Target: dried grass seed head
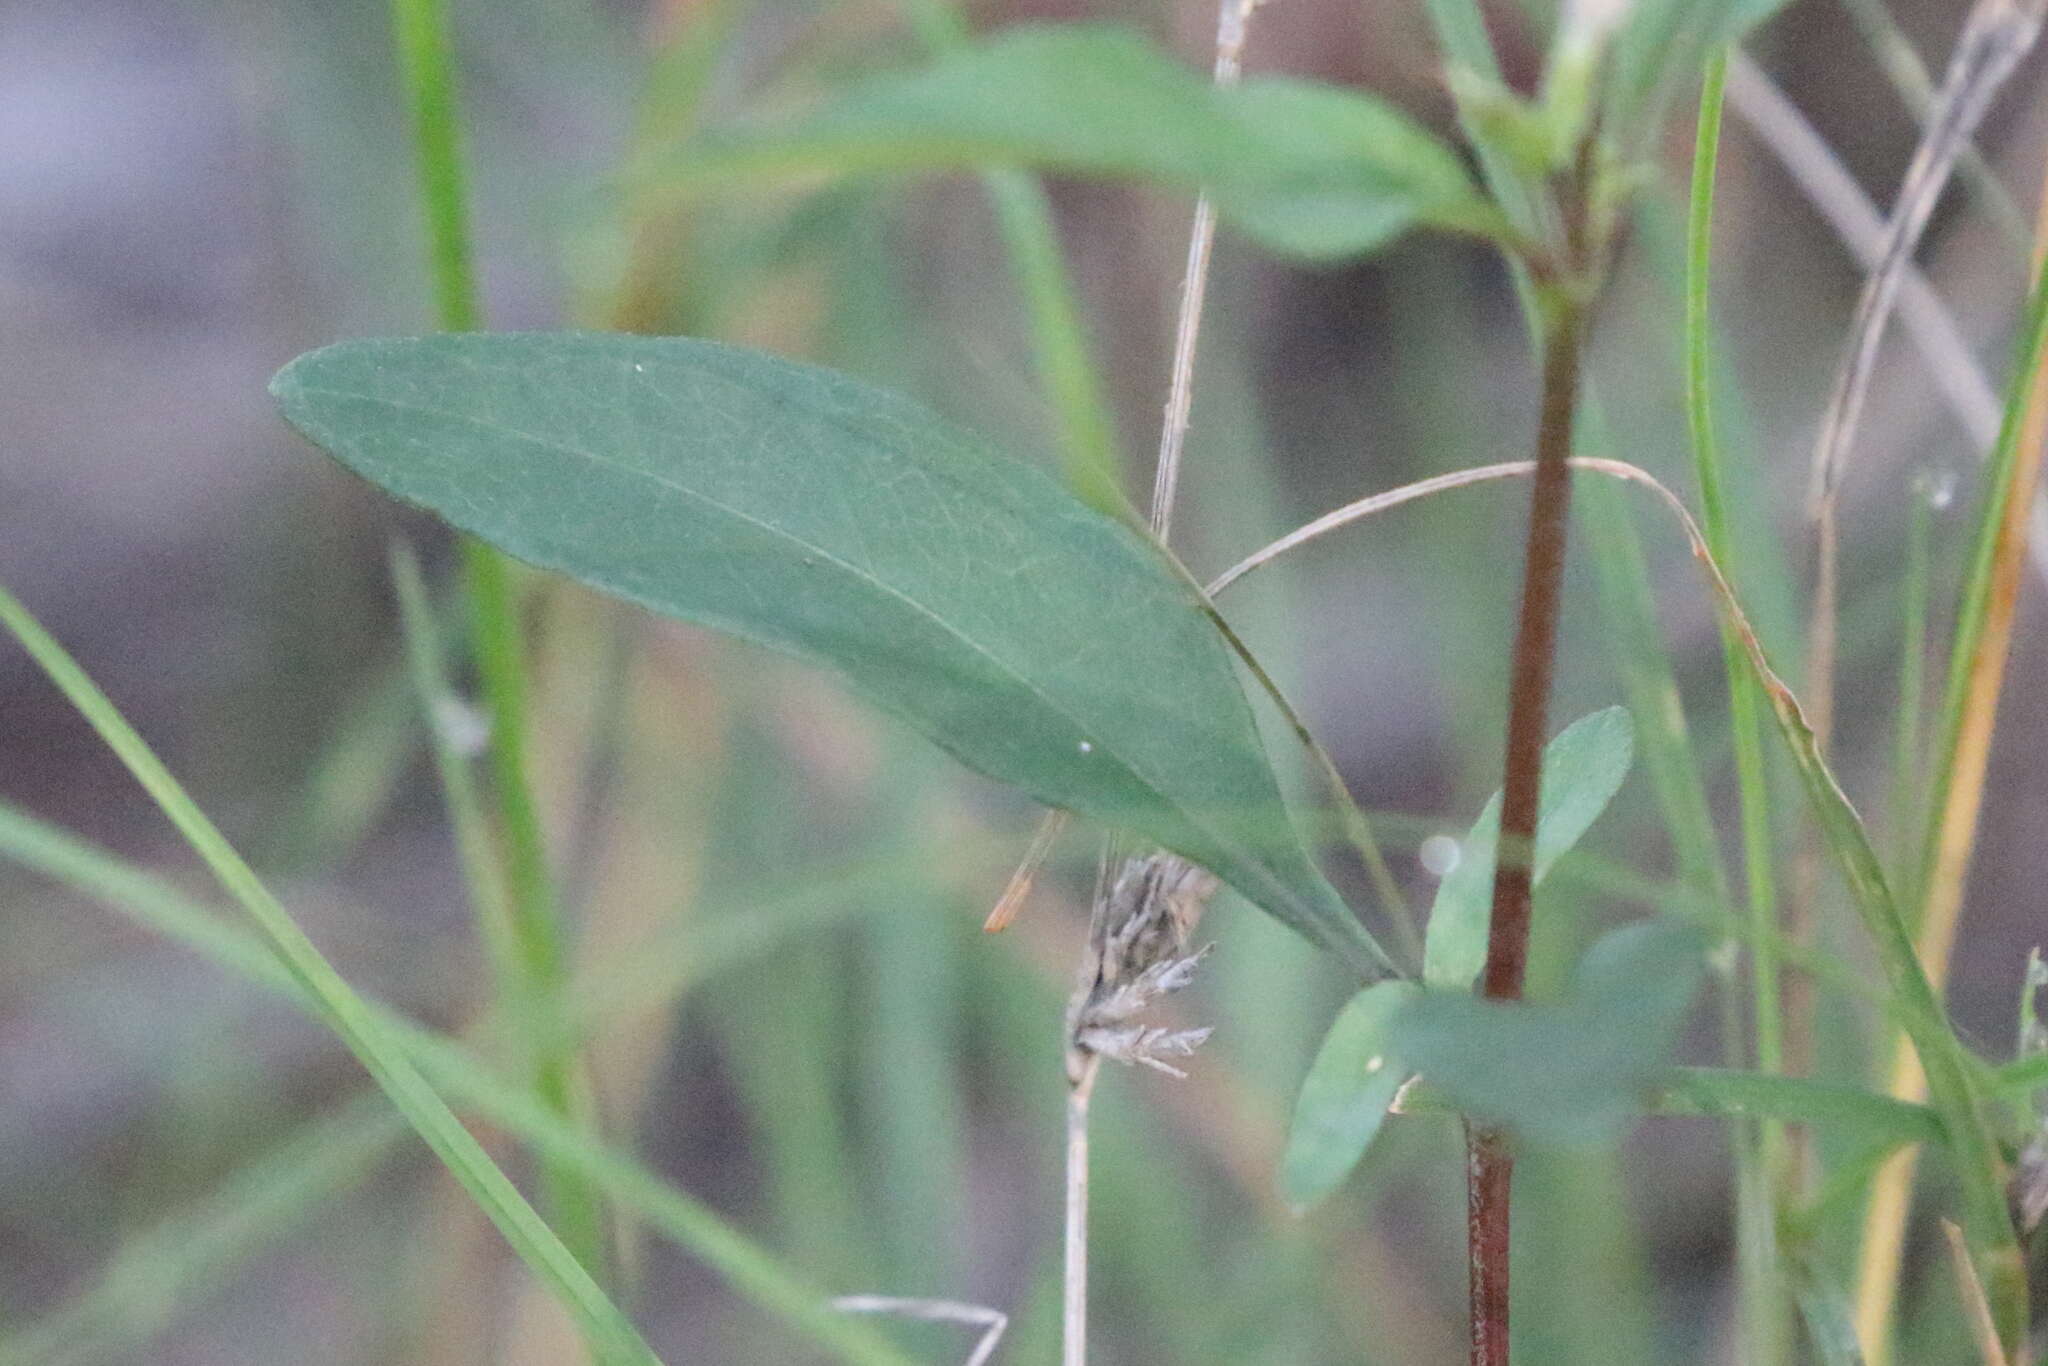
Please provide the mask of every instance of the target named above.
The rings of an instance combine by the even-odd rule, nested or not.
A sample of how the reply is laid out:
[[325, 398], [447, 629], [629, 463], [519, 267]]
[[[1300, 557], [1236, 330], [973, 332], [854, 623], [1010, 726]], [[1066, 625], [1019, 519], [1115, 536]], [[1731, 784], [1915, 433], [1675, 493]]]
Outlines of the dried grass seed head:
[[1136, 1017], [1155, 1001], [1187, 985], [1208, 948], [1189, 948], [1196, 927], [1218, 882], [1210, 873], [1176, 856], [1159, 852], [1125, 861], [1107, 893], [1099, 898], [1092, 915], [1089, 946], [1069, 1016], [1070, 1049], [1184, 1076], [1163, 1058], [1189, 1056], [1209, 1035], [1209, 1028], [1174, 1030], [1135, 1023]]

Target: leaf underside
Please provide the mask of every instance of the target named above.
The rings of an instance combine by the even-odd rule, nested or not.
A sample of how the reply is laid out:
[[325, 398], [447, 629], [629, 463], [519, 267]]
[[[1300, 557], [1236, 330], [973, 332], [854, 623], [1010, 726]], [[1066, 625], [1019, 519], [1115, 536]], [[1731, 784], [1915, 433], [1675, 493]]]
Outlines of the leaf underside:
[[1267, 911], [1369, 977], [1382, 973], [1385, 957], [1313, 863], [1289, 821], [1226, 645], [1155, 547], [1131, 529], [1084, 506], [1039, 471], [999, 455], [916, 404], [828, 371], [706, 341], [591, 334], [472, 334], [343, 343], [296, 359], [271, 386], [286, 419], [354, 472], [519, 558], [671, 616], [714, 627], [828, 666], [974, 769], [1019, 786], [1041, 801], [1121, 826], [1202, 864]]

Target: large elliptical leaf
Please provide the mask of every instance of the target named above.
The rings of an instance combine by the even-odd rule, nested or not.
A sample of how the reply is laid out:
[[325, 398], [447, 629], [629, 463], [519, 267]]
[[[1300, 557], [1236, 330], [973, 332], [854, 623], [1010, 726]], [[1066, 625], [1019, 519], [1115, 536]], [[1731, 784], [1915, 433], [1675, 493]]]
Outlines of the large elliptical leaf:
[[1204, 865], [1264, 909], [1370, 978], [1384, 974], [1388, 960], [1306, 853], [1287, 816], [1227, 648], [1186, 585], [1149, 541], [912, 402], [823, 369], [705, 341], [592, 334], [470, 334], [347, 342], [298, 358], [271, 386], [291, 424], [360, 475], [516, 556], [669, 615], [715, 627], [839, 669], [860, 692], [904, 718], [968, 765], [1058, 806], [1122, 826]]
[[816, 111], [794, 117], [754, 117], [706, 134], [640, 171], [643, 188], [688, 187], [771, 174], [928, 171], [1002, 165], [1078, 174], [1131, 177], [1190, 190], [1208, 188], [1225, 220], [1271, 249], [1316, 260], [1371, 252], [1413, 226], [1432, 226], [1489, 236], [1504, 221], [1477, 192], [1456, 153], [1394, 107], [1359, 90], [1264, 76], [1222, 90], [1137, 35], [1112, 26], [1021, 25], [907, 72], [884, 74], [855, 84]]

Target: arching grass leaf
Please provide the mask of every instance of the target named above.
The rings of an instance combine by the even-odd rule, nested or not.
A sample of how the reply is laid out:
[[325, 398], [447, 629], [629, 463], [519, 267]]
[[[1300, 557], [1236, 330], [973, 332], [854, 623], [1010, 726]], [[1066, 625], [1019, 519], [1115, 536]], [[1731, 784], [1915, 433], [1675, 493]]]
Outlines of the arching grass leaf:
[[821, 369], [704, 341], [578, 334], [466, 335], [344, 343], [297, 359], [272, 386], [289, 421], [360, 475], [516, 556], [669, 615], [708, 625], [838, 669], [855, 687], [979, 771], [1021, 787], [1040, 800], [1130, 829], [1207, 867], [1263, 908], [1369, 977], [1383, 972], [1386, 958], [1312, 862], [1289, 822], [1226, 646], [1183, 579], [1139, 533], [1081, 504], [1038, 470], [1002, 457], [912, 402]]
[[1327, 259], [1370, 252], [1413, 226], [1436, 226], [1485, 235], [1496, 231], [1500, 217], [1479, 197], [1456, 154], [1395, 108], [1360, 91], [1266, 76], [1224, 91], [1128, 30], [1088, 25], [1015, 27], [986, 42], [960, 47], [922, 68], [870, 78], [806, 116], [755, 119], [707, 134], [639, 174], [650, 192], [777, 174], [944, 170], [998, 165], [1141, 179], [1188, 190], [1209, 188], [1226, 220], [1269, 247], [1295, 255]]

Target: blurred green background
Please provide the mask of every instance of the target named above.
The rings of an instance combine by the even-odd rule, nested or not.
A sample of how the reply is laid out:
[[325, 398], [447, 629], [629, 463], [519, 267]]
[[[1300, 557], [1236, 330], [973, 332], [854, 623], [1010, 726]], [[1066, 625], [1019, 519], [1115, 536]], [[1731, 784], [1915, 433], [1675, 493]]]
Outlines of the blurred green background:
[[[397, 629], [385, 544], [402, 533], [450, 584], [447, 537], [338, 471], [273, 417], [263, 384], [292, 355], [335, 338], [431, 326], [406, 121], [381, 0], [11, 0], [0, 12], [0, 577], [68, 643], [358, 986], [450, 1031], [473, 1022], [489, 994]], [[977, 933], [1038, 816], [799, 666], [536, 579], [528, 585], [538, 783], [585, 994], [605, 1017], [591, 1062], [604, 1131], [826, 1291], [966, 1298], [1015, 1316], [1005, 1361], [1049, 1361], [1057, 1335], [1061, 1006], [1079, 949], [1096, 832], [1070, 832], [1018, 929]], [[275, 998], [11, 861], [0, 868], [0, 1362], [542, 1363], [576, 1359], [553, 1310], [426, 1151], [383, 1126], [370, 1085], [337, 1043]], [[921, 53], [895, 4], [788, 0], [457, 0], [485, 311], [493, 328], [619, 327], [714, 336], [817, 359], [916, 394], [1024, 456], [1050, 461], [1055, 437], [1019, 297], [982, 189], [972, 178], [760, 185], [706, 202], [636, 203], [619, 168], [686, 132], [683, 91], [705, 79], [702, 121], [803, 101]], [[1181, 1016], [1217, 1029], [1186, 1082], [1112, 1070], [1096, 1106], [1096, 1361], [1115, 1363], [1453, 1363], [1463, 1355], [1462, 1166], [1451, 1125], [1400, 1121], [1340, 1197], [1301, 1220], [1281, 1207], [1273, 1177], [1295, 1086], [1345, 984], [1303, 944], [1226, 896], [1206, 926], [1220, 942]], [[1504, 270], [1479, 248], [1419, 238], [1343, 271], [1286, 269], [1226, 236], [1215, 259], [1177, 542], [1200, 573], [1343, 501], [1433, 473], [1526, 454], [1534, 381]], [[1463, 830], [1496, 782], [1521, 499], [1501, 486], [1408, 507], [1301, 554], [1228, 603], [1385, 827], [1412, 900], [1428, 902], [1420, 839]], [[1731, 1360], [1730, 1199], [1722, 1133], [1707, 1121], [1656, 1120], [1614, 1152], [1533, 1155], [1518, 1190], [1518, 1335], [1530, 1363]], [[1746, 594], [1775, 651], [1796, 660], [1805, 458], [1858, 282], [1855, 262], [1737, 110], [1723, 149], [1716, 283]], [[1840, 755], [1850, 792], [1884, 829], [1905, 534], [1924, 486], [1954, 491], [1931, 516], [1935, 594], [1958, 581], [1977, 458], [1909, 346], [1888, 347], [1849, 505]], [[1951, 999], [1968, 1036], [2004, 1055], [2024, 951], [2042, 937], [2048, 720], [2038, 583], [2028, 584]], [[1059, 181], [1049, 187], [1135, 490], [1148, 484], [1190, 204], [1125, 185]], [[1633, 230], [1593, 347], [1608, 450], [1690, 488], [1679, 388], [1678, 223], [1690, 128], [1681, 118], [1662, 169], [1671, 188]], [[214, 894], [158, 813], [18, 650], [0, 649], [0, 796], [210, 899]], [[1844, 0], [1798, 0], [1749, 45], [1872, 197], [1886, 203], [1917, 133]], [[1451, 117], [1421, 0], [1273, 0], [1259, 14], [1247, 65], [1368, 85], [1441, 129]], [[622, 1230], [624, 1297], [669, 1362], [794, 1362], [825, 1358], [682, 1250], [630, 1226]], [[1641, 773], [1539, 905], [1538, 981], [1556, 977], [1595, 928], [1653, 909], [1674, 862]], [[1669, 526], [1643, 520], [1643, 571], [1720, 810], [1733, 812], [1721, 664], [1709, 604]], [[2025, 281], [2024, 252], [1968, 194], [1949, 195], [1921, 259], [1997, 376]], [[1557, 722], [1621, 699], [1622, 641], [1581, 552], [1567, 603]], [[1207, 64], [1209, 3], [979, 4], [971, 24], [1111, 18]], [[2048, 144], [2038, 59], [2013, 80], [1980, 141], [2024, 202]], [[1889, 10], [1937, 71], [1961, 16], [1944, 0], [1896, 0]], [[1489, 11], [1510, 77], [1527, 82], [1542, 54], [1541, 18], [1510, 2]], [[1868, 1018], [1830, 997], [1827, 1069], [1859, 1076]], [[1938, 1235], [1919, 1231], [1908, 1281], [1947, 1305]], [[902, 1328], [922, 1360], [965, 1357], [957, 1331]], [[1963, 1360], [1937, 1308], [1915, 1361]], [[1687, 1056], [1713, 1056], [1705, 1007]]]

